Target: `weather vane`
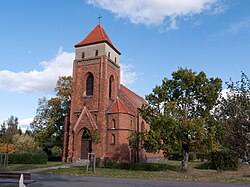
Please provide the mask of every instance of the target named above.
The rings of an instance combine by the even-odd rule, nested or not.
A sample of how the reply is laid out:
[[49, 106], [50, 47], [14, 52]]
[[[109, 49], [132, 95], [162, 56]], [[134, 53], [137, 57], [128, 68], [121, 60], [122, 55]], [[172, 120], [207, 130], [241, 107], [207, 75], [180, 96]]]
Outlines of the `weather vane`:
[[99, 24], [100, 24], [102, 16], [100, 14], [97, 18], [99, 19]]

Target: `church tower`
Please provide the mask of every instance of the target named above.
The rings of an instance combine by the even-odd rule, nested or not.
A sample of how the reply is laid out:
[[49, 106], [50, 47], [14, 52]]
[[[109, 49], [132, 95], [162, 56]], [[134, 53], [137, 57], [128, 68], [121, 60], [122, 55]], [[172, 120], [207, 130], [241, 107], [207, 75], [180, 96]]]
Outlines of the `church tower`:
[[[73, 68], [73, 86], [70, 117], [69, 141], [68, 158], [73, 161], [80, 159], [87, 159], [87, 153], [93, 150], [99, 158], [104, 158], [106, 150], [106, 139], [107, 135], [106, 124], [106, 113], [108, 108], [118, 95], [118, 91], [120, 82], [120, 52], [116, 49], [100, 24], [98, 24], [87, 36], [86, 38], [79, 43], [75, 45], [76, 50]], [[99, 144], [93, 144], [91, 137], [91, 133], [98, 137]]]

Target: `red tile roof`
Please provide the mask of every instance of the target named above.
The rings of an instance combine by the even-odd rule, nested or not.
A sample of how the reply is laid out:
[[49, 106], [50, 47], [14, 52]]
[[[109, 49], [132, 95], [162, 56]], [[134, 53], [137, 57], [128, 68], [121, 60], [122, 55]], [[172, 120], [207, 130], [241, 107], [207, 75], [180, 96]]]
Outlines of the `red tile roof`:
[[108, 111], [108, 113], [126, 113], [130, 114], [130, 113], [129, 111], [119, 98], [117, 97], [115, 101], [113, 103]]
[[79, 47], [88, 45], [93, 44], [101, 43], [105, 42], [106, 43], [111, 47], [119, 54], [121, 54], [114, 46], [113, 44], [104, 30], [101, 25], [102, 24], [98, 24], [87, 36], [86, 38], [79, 43], [75, 45], [75, 47]]
[[137, 108], [141, 108], [143, 104], [147, 104], [147, 103], [143, 98], [132, 91], [123, 85], [121, 83], [120, 87], [120, 91], [134, 104]]

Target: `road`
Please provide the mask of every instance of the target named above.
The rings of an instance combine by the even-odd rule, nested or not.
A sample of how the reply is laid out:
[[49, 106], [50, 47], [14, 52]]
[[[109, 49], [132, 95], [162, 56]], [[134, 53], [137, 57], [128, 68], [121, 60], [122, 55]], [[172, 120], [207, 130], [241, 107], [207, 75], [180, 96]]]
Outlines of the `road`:
[[162, 180], [153, 180], [139, 179], [117, 178], [95, 177], [83, 177], [71, 176], [53, 175], [49, 175], [33, 174], [31, 178], [36, 180], [36, 182], [28, 186], [31, 187], [86, 187], [250, 187], [250, 185], [239, 185], [229, 184], [215, 183], [193, 182], [172, 181]]

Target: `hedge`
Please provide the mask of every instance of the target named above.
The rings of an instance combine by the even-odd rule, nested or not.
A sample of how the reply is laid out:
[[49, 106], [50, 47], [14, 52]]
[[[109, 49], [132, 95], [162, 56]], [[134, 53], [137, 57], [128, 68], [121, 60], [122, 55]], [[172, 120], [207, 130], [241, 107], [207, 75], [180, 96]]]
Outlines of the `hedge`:
[[46, 164], [48, 160], [48, 157], [46, 153], [18, 153], [14, 154], [9, 154], [9, 163], [12, 164]]
[[173, 170], [173, 169], [175, 170], [177, 168], [171, 168], [173, 167], [166, 164], [152, 163], [117, 163], [108, 159], [107, 158], [104, 162], [104, 166], [105, 168], [116, 169], [128, 170], [145, 171], [165, 171], [170, 169]]
[[236, 170], [238, 168], [239, 164], [239, 158], [237, 153], [233, 151], [229, 150], [222, 150], [220, 151], [214, 151], [210, 153], [211, 165], [213, 169], [220, 170]]

